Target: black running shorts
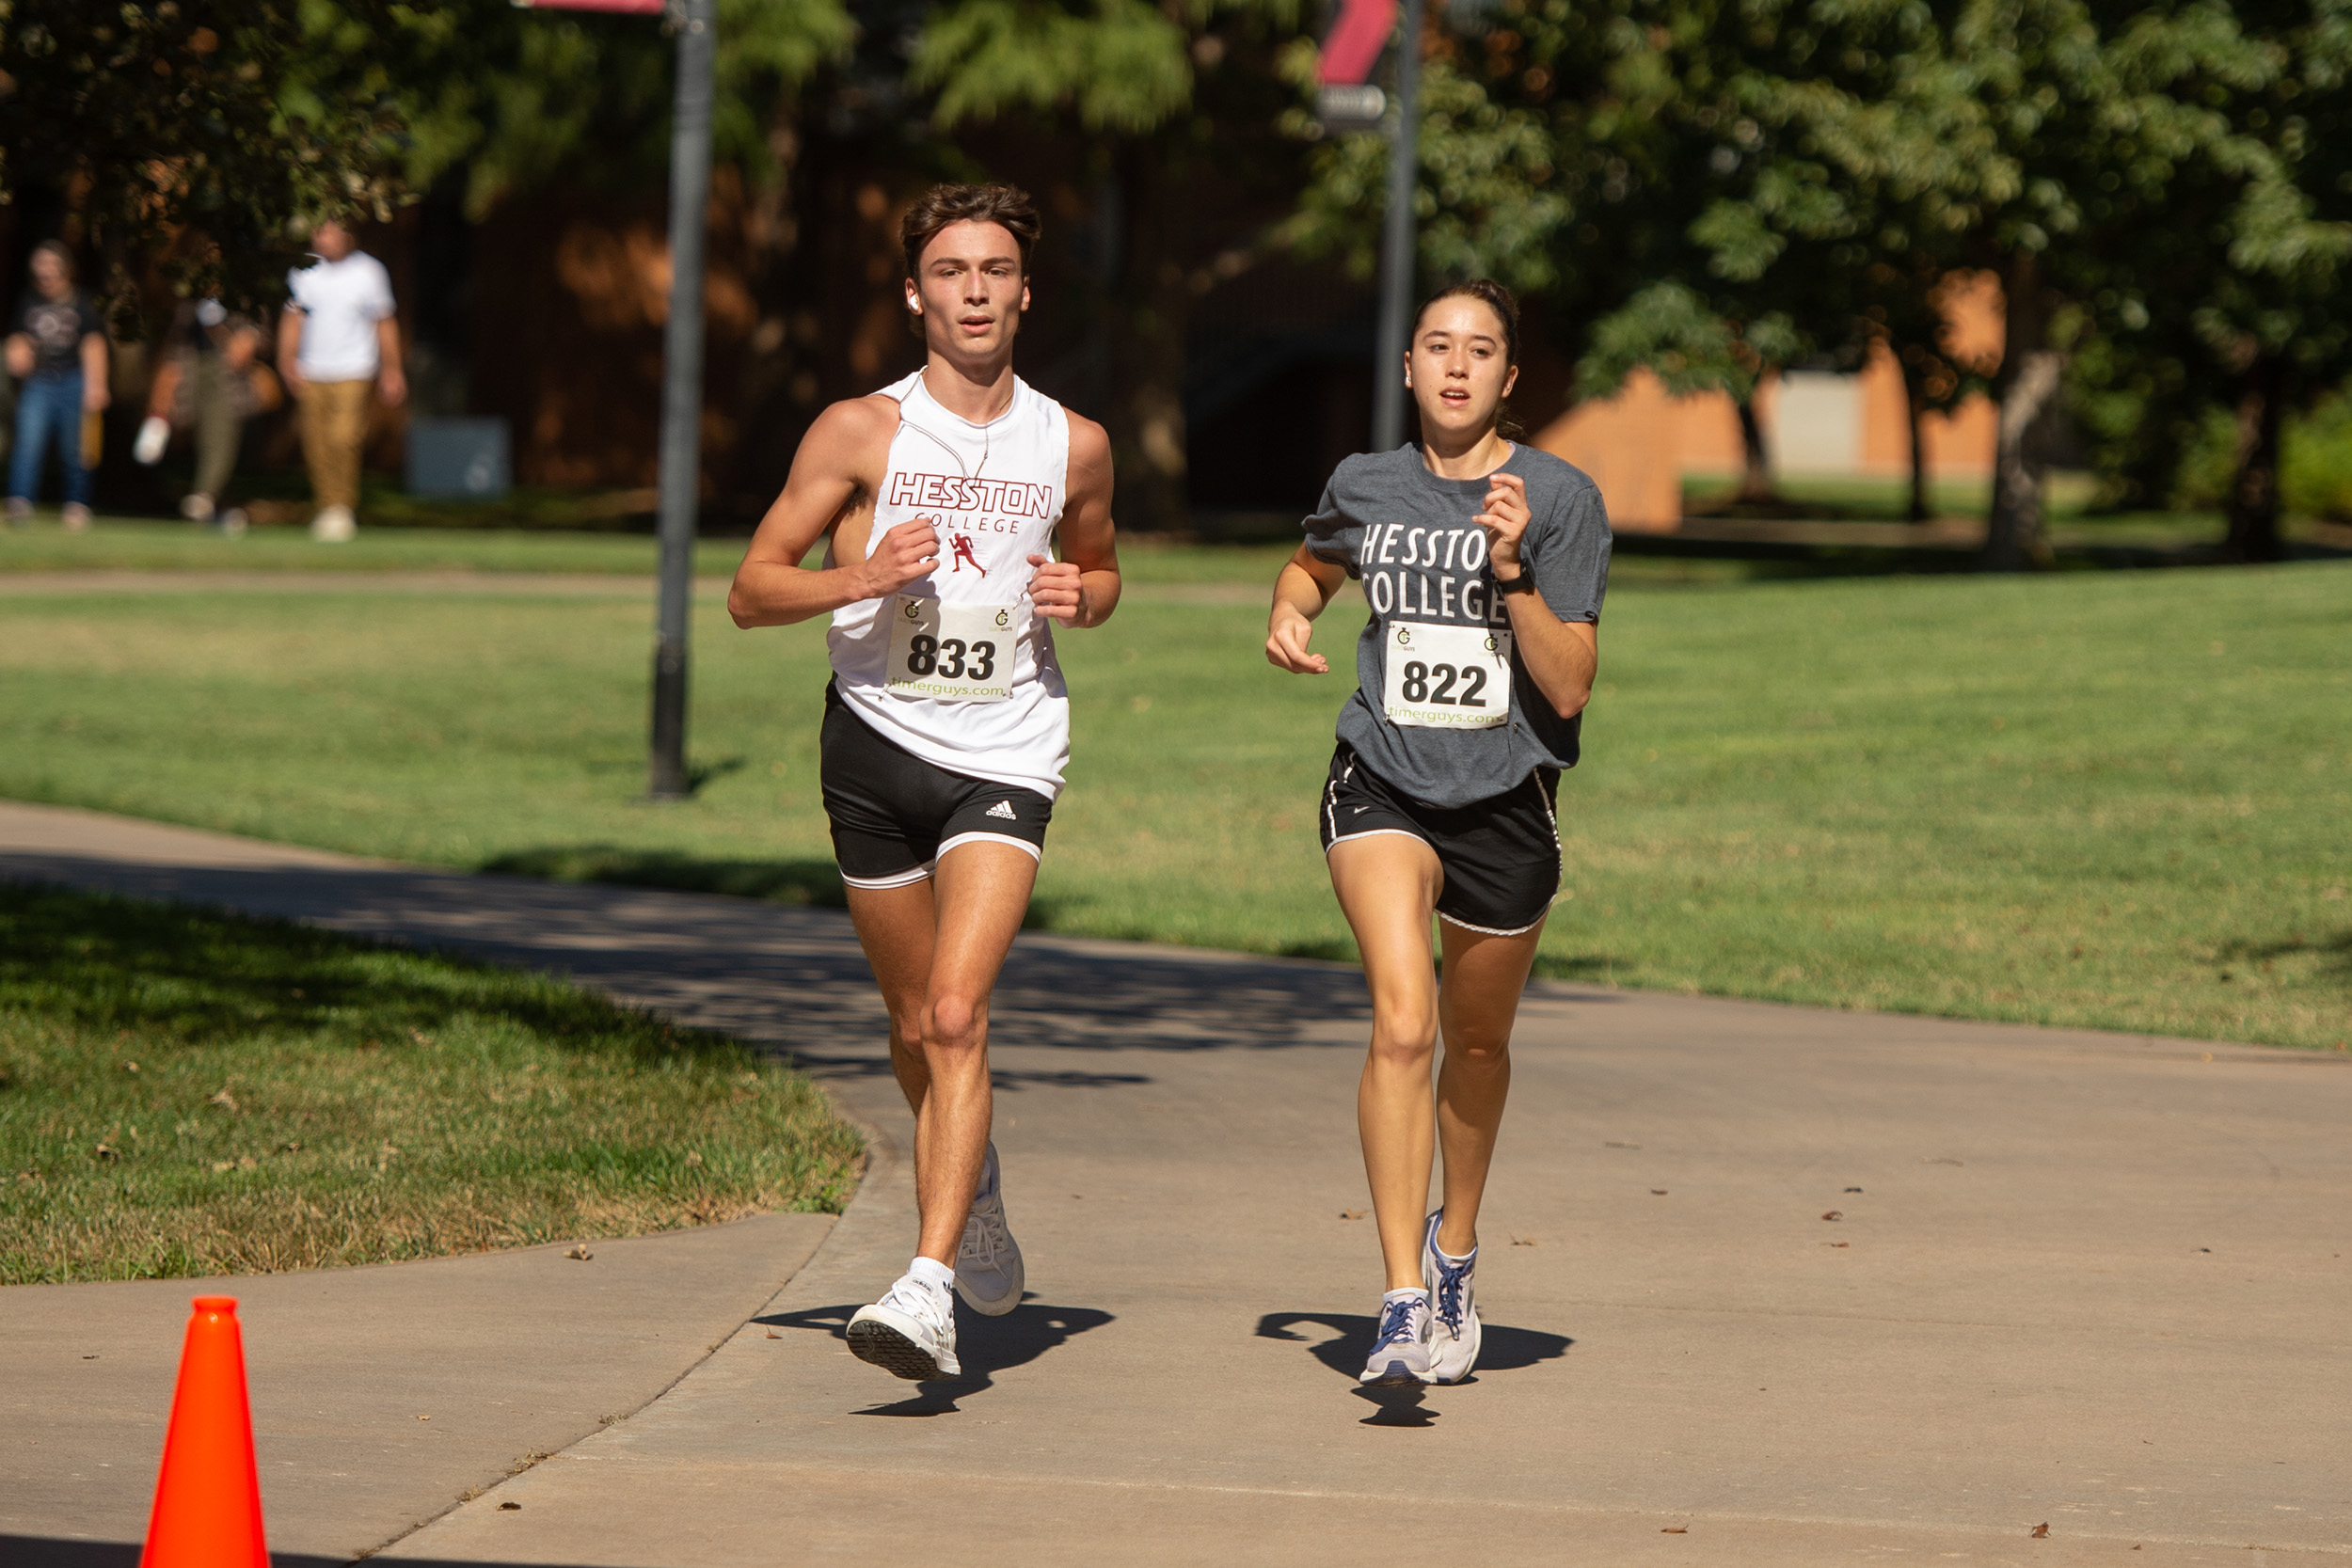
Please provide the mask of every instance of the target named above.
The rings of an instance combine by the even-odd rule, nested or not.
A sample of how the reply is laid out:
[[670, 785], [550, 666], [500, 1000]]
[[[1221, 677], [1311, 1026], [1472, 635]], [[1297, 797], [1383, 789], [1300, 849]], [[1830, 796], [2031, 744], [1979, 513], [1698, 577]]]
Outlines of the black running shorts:
[[1320, 813], [1320, 833], [1327, 856], [1334, 844], [1379, 833], [1403, 833], [1430, 845], [1444, 873], [1435, 912], [1452, 925], [1486, 934], [1518, 935], [1540, 924], [1559, 890], [1562, 860], [1554, 816], [1559, 771], [1537, 768], [1510, 791], [1461, 807], [1437, 807], [1413, 800], [1367, 768], [1344, 742], [1334, 753]]
[[951, 772], [910, 753], [860, 719], [828, 684], [820, 738], [820, 783], [843, 882], [852, 887], [884, 889], [912, 884], [930, 876], [939, 855], [962, 843], [991, 841], [1009, 844], [1040, 859], [1053, 802], [1034, 790]]

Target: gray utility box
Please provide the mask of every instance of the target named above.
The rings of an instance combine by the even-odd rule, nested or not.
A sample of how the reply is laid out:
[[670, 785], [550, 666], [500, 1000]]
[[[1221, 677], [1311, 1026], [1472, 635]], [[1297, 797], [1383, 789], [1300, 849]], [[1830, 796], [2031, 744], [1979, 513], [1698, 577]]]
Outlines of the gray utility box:
[[426, 497], [486, 499], [505, 496], [511, 485], [508, 424], [505, 420], [480, 418], [417, 418], [410, 420], [407, 435], [406, 487], [410, 494]]

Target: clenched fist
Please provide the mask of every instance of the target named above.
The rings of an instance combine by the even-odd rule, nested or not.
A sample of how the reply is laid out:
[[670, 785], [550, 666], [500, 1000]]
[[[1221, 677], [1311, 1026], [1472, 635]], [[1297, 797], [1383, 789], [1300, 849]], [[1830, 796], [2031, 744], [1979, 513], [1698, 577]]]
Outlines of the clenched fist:
[[890, 529], [864, 563], [863, 598], [880, 598], [893, 594], [934, 570], [938, 560], [939, 539], [934, 518], [917, 517]]
[[1483, 500], [1484, 510], [1471, 519], [1487, 534], [1489, 559], [1497, 567], [1520, 568], [1519, 549], [1532, 516], [1523, 482], [1518, 476], [1499, 471], [1491, 476], [1489, 489]]
[[1025, 560], [1035, 569], [1029, 590], [1031, 600], [1041, 614], [1074, 626], [1082, 613], [1082, 576], [1080, 568], [1073, 562], [1054, 561], [1041, 554], [1030, 554]]

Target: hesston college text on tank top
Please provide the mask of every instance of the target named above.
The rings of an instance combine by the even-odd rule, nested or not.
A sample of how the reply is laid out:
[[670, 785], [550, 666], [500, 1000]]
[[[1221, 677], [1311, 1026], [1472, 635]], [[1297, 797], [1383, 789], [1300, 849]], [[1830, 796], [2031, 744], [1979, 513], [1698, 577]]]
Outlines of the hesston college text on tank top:
[[1012, 404], [993, 421], [977, 425], [947, 411], [930, 396], [919, 372], [882, 389], [900, 408], [867, 541], [868, 555], [892, 528], [919, 517], [931, 521], [939, 533], [939, 564], [894, 596], [847, 605], [834, 612], [827, 641], [837, 690], [855, 715], [908, 752], [947, 770], [1058, 795], [1068, 753], [1068, 702], [1048, 621], [1036, 611], [1027, 594], [1031, 554], [1048, 555], [1066, 498], [1070, 426], [1063, 406], [1016, 378]]

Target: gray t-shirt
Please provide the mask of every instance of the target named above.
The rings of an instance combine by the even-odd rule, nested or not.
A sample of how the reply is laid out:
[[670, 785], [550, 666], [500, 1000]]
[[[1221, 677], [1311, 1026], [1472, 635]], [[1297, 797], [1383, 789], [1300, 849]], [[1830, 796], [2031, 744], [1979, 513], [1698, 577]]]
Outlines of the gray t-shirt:
[[[1486, 534], [1474, 522], [1491, 481], [1442, 479], [1429, 471], [1416, 444], [1387, 452], [1351, 456], [1335, 470], [1317, 511], [1304, 523], [1308, 547], [1320, 560], [1343, 564], [1362, 584], [1373, 613], [1358, 644], [1358, 689], [1340, 714], [1336, 733], [1373, 772], [1414, 799], [1440, 808], [1465, 805], [1512, 790], [1537, 768], [1573, 768], [1579, 757], [1580, 719], [1560, 719], [1513, 650], [1507, 722], [1488, 729], [1448, 729], [1394, 724], [1384, 715], [1385, 655], [1391, 622], [1507, 627], [1510, 613], [1487, 563]], [[1598, 488], [1585, 473], [1547, 453], [1518, 443], [1501, 469], [1523, 479], [1532, 514], [1520, 556], [1549, 609], [1563, 621], [1597, 622], [1605, 591], [1612, 539]]]

